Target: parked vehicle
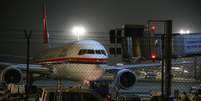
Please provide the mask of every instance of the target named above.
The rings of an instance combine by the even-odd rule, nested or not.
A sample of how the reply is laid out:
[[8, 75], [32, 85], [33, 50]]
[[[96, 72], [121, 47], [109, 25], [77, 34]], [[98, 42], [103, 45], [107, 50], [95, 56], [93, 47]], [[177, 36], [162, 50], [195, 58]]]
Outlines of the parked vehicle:
[[6, 82], [2, 81], [0, 81], [0, 101], [4, 101], [8, 99], [9, 93]]
[[145, 79], [149, 79], [156, 80], [157, 78], [157, 73], [152, 72], [148, 72], [147, 74], [146, 72]]
[[88, 89], [74, 88], [67, 88], [60, 90], [59, 90], [56, 88], [43, 88], [37, 91], [40, 91], [37, 94], [36, 101], [107, 101], [107, 100], [101, 97], [98, 93], [94, 93], [93, 91]]

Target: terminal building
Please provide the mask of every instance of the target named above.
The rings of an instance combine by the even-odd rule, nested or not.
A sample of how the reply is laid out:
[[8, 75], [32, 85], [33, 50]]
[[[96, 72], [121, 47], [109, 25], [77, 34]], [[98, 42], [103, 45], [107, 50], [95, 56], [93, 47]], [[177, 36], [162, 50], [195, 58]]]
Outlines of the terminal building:
[[[109, 39], [110, 45], [108, 46], [107, 47], [109, 51], [112, 63], [126, 62], [127, 63], [133, 63], [140, 62], [137, 60], [150, 60], [153, 56], [160, 60], [162, 56], [162, 35], [165, 33], [152, 33], [145, 31], [146, 27], [142, 25], [123, 25], [123, 27], [121, 28], [113, 29], [109, 31]], [[199, 33], [182, 34], [176, 33], [172, 33], [172, 56], [173, 58], [186, 57], [192, 56], [199, 55], [201, 54], [201, 34]]]
[[[80, 40], [85, 39], [95, 40], [99, 42], [105, 46], [109, 53], [110, 59], [110, 63], [114, 64], [119, 63], [125, 62], [128, 63], [135, 63], [139, 61], [136, 61], [140, 59], [143, 60], [150, 60], [150, 59], [153, 54], [155, 55], [157, 59], [161, 58], [162, 43], [161, 45], [161, 35], [164, 33], [150, 33], [146, 31], [146, 27], [143, 25], [130, 24], [126, 24], [119, 28], [112, 29], [106, 32], [95, 32], [87, 33], [83, 36], [80, 37]], [[173, 39], [172, 41], [173, 45], [172, 49], [173, 55], [173, 57], [181, 57], [197, 55], [201, 54], [201, 33], [192, 33], [185, 35], [181, 35], [178, 33], [173, 33]], [[1, 54], [10, 54], [14, 56], [24, 56], [26, 46], [26, 41], [24, 38], [24, 34], [21, 32], [15, 32], [15, 33], [20, 35], [16, 38], [17, 37], [11, 37], [12, 33], [5, 32], [1, 32], [3, 35], [3, 33], [9, 36], [4, 38], [9, 40], [2, 40], [1, 39], [2, 43], [6, 43], [7, 41], [7, 44], [3, 44], [1, 46]], [[49, 35], [49, 47], [51, 48], [64, 46], [65, 44], [69, 42], [76, 41], [77, 39], [75, 36], [70, 33], [68, 34], [65, 32], [51, 32], [50, 30]], [[42, 37], [40, 32], [33, 32], [31, 39], [32, 39], [31, 44], [31, 57], [37, 57], [39, 53], [43, 50], [44, 50], [44, 46], [42, 42]], [[9, 47], [9, 51], [7, 50]], [[17, 38], [20, 37], [21, 39]]]

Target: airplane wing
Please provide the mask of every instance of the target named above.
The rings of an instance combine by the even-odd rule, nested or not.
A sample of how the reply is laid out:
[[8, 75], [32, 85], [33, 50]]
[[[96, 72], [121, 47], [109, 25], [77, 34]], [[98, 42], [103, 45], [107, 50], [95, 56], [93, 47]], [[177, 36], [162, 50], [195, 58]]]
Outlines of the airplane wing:
[[[136, 70], [150, 68], [160, 68], [161, 67], [161, 63], [152, 63], [150, 64], [130, 64], [119, 66], [103, 66], [103, 68], [104, 68], [106, 72], [110, 73], [114, 73], [118, 72], [118, 71], [123, 69]], [[182, 65], [189, 64], [193, 64], [193, 61], [176, 61], [171, 63], [173, 64], [171, 65]]]
[[[50, 68], [45, 67], [42, 65], [30, 64], [29, 67], [29, 71], [32, 73], [46, 74], [50, 74], [52, 71], [51, 72]], [[27, 69], [27, 64], [22, 64], [12, 63], [0, 62], [0, 70], [2, 70], [8, 68], [14, 68], [18, 69], [22, 71], [26, 71]]]
[[[131, 64], [119, 66], [115, 66], [105, 65], [102, 66], [106, 72], [111, 73], [115, 73], [119, 71], [120, 70], [124, 69], [135, 70], [149, 68], [159, 68], [161, 67], [161, 63], [153, 63], [151, 64]], [[30, 72], [33, 73], [45, 74], [49, 74], [53, 72], [52, 71], [51, 69], [46, 67], [42, 65], [30, 64], [29, 67]], [[14, 68], [18, 69], [22, 71], [26, 71], [27, 67], [26, 68], [26, 64], [22, 64], [10, 63], [0, 62], [0, 70], [2, 70], [7, 67], [12, 68]], [[182, 65], [187, 64], [193, 64], [193, 61], [182, 61], [180, 62], [173, 62], [172, 65], [179, 65], [184, 64]]]
[[[161, 67], [161, 63], [154, 63], [150, 64], [133, 64], [118, 66], [110, 66], [104, 65], [103, 67], [105, 71], [105, 76], [104, 74], [101, 80], [103, 79], [103, 80], [107, 79], [105, 80], [114, 80], [114, 83], [115, 87], [122, 89], [127, 89], [131, 87], [136, 83], [137, 79], [137, 75], [135, 74], [135, 70], [141, 69], [152, 68], [159, 68]], [[176, 61], [172, 62], [173, 67], [174, 66], [188, 64], [193, 64], [193, 61], [183, 61], [177, 62], [179, 61]], [[116, 75], [113, 75], [114, 74]]]
[[[27, 65], [25, 64], [10, 63], [4, 62], [0, 62], [0, 79], [6, 81], [8, 83], [12, 83], [16, 84], [22, 82], [23, 82], [24, 79], [26, 75], [25, 74], [27, 69]], [[33, 79], [41, 78], [42, 77], [46, 77], [45, 75], [49, 76], [52, 72], [53, 71], [49, 68], [45, 67], [42, 65], [30, 64], [29, 66], [29, 70], [31, 74], [34, 74], [30, 77], [33, 77]], [[34, 75], [37, 74], [39, 75]]]

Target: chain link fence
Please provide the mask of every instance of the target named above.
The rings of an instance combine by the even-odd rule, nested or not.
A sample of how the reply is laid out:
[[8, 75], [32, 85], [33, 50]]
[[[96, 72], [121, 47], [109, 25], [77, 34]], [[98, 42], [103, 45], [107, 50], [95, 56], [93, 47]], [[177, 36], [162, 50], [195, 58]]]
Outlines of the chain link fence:
[[[179, 90], [181, 92], [190, 92], [193, 88], [197, 87], [198, 89], [201, 83], [201, 69], [200, 64], [201, 66], [200, 57], [191, 57], [189, 58], [182, 58], [183, 61], [189, 61], [189, 63], [187, 64], [172, 65], [172, 93], [173, 95], [175, 90]], [[137, 93], [145, 94], [149, 94], [154, 91], [155, 92], [160, 92], [161, 90], [161, 68], [152, 68], [146, 69], [148, 68], [143, 68], [136, 71], [135, 71], [138, 76], [138, 80], [136, 84], [133, 88], [132, 91], [134, 91]]]
[[[201, 56], [197, 55], [196, 55], [189, 57], [184, 57], [171, 60], [174, 62], [181, 61], [187, 61], [191, 63], [183, 64], [172, 65], [172, 94], [173, 94], [175, 90], [179, 90], [179, 92], [189, 92], [195, 87], [199, 87], [201, 83]], [[135, 71], [134, 71], [137, 75], [138, 76], [137, 83], [133, 86], [134, 87], [126, 92], [130, 92], [138, 94], [149, 94], [153, 92], [161, 91], [161, 68], [157, 68], [153, 67], [154, 68], [142, 68]], [[9, 32], [2, 32], [0, 33], [5, 33], [4, 37], [0, 42], [5, 44], [1, 44], [1, 54], [7, 54], [18, 55], [18, 51], [22, 57], [26, 51], [26, 39], [25, 39], [23, 31], [14, 31], [20, 35], [13, 37], [12, 38], [12, 34], [5, 34], [7, 33]], [[67, 40], [73, 41], [75, 38], [69, 34], [65, 35], [64, 32], [57, 34], [55, 34], [60, 32], [49, 32], [51, 33], [50, 38], [50, 42], [52, 45], [52, 47], [61, 46], [67, 42]], [[97, 40], [103, 44], [109, 50], [110, 47], [114, 47], [118, 46], [118, 48], [122, 49], [122, 45], [121, 44], [115, 45], [111, 45], [109, 42], [109, 37], [107, 33], [102, 34], [94, 32], [92, 35], [92, 33], [82, 39], [93, 39]], [[31, 55], [35, 55], [41, 51], [40, 48], [44, 45], [40, 45], [43, 43], [42, 42], [41, 32], [35, 32], [33, 31], [31, 39], [31, 48], [32, 50]], [[114, 56], [110, 55], [111, 58], [115, 58], [115, 61], [121, 62], [122, 58], [119, 54]], [[199, 46], [193, 46], [195, 47], [200, 48], [199, 45], [201, 41], [198, 40], [198, 43], [194, 42], [190, 39], [190, 44], [197, 43], [195, 44]], [[138, 63], [153, 63], [149, 60], [141, 60], [145, 62], [135, 62]], [[111, 61], [115, 64], [117, 62]], [[160, 42], [160, 40], [158, 41], [154, 41], [156, 42]], [[160, 45], [157, 46], [160, 48]], [[147, 41], [148, 43], [151, 41]], [[174, 49], [176, 48], [175, 46]], [[159, 50], [161, 49], [156, 49]], [[118, 52], [121, 53], [123, 52]]]
[[[195, 88], [200, 88], [201, 82], [201, 58], [200, 54], [201, 52], [201, 48], [200, 44], [201, 44], [200, 34], [180, 35], [176, 34], [178, 35], [173, 35], [173, 39], [172, 44], [173, 44], [172, 53], [172, 72], [171, 70], [172, 76], [172, 81], [171, 86], [172, 96], [175, 92], [175, 91], [179, 92], [183, 95], [183, 92], [190, 93], [192, 93]], [[130, 91], [131, 92], [138, 94], [151, 94], [154, 92], [161, 92], [161, 67], [154, 67], [150, 68], [144, 68], [136, 70], [135, 72], [138, 76], [138, 80], [136, 84]], [[156, 37], [152, 37], [155, 44], [155, 50], [159, 59], [155, 62], [148, 60], [135, 62], [138, 63], [146, 63], [150, 64], [155, 63], [161, 63], [162, 47], [161, 41], [161, 37], [160, 35]], [[145, 48], [150, 47], [150, 39], [151, 37], [146, 37], [146, 38], [142, 39], [144, 43], [143, 42], [142, 47], [145, 47], [143, 51], [147, 55], [146, 51], [151, 49], [147, 49]], [[150, 51], [147, 52], [150, 53]]]

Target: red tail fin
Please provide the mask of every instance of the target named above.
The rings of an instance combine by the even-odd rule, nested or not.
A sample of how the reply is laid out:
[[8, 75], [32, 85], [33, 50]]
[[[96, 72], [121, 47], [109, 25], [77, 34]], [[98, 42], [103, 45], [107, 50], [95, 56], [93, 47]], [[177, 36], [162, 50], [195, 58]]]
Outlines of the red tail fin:
[[49, 34], [48, 36], [47, 25], [47, 13], [46, 4], [46, 0], [43, 0], [43, 42], [44, 44], [48, 44], [48, 38]]

